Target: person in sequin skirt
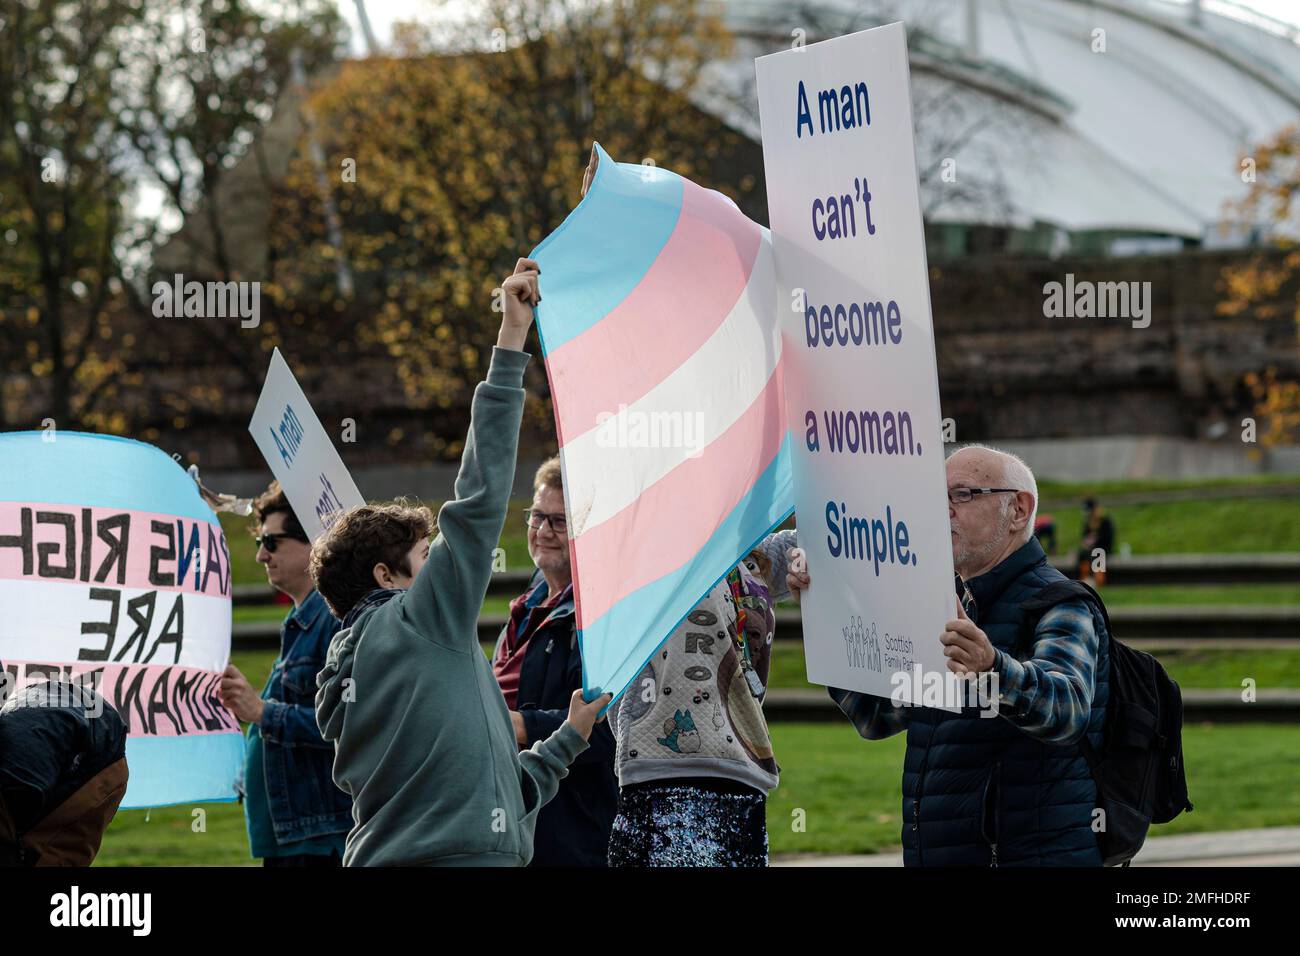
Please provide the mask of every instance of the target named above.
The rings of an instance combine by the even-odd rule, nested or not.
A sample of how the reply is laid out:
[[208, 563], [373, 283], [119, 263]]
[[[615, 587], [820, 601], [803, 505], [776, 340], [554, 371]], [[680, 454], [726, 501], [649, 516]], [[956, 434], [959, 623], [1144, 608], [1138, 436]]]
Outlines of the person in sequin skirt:
[[721, 867], [763, 867], [768, 865], [768, 846], [765, 819], [766, 795], [752, 787], [719, 779], [685, 778], [670, 785], [647, 784], [633, 785], [621, 790], [618, 811], [609, 848], [609, 866], [635, 867], [698, 866]]
[[788, 550], [795, 545], [795, 531], [784, 531], [769, 536], [700, 601], [632, 683], [611, 711], [616, 736], [619, 801], [608, 853], [609, 866], [685, 866], [762, 867], [767, 865], [766, 794], [778, 784], [779, 772], [762, 709], [775, 625], [774, 605], [787, 594]]

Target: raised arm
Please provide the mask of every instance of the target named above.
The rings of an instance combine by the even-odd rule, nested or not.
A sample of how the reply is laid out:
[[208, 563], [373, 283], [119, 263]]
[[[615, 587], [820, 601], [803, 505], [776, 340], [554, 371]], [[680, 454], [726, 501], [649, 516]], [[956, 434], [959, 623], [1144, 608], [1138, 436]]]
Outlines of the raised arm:
[[471, 419], [452, 500], [444, 504], [438, 515], [438, 534], [430, 548], [429, 557], [413, 583], [406, 607], [417, 624], [433, 624], [435, 588], [438, 595], [438, 612], [451, 628], [448, 638], [476, 641], [476, 622], [490, 579], [493, 553], [500, 540], [516, 467], [518, 439], [525, 395], [521, 381], [530, 356], [522, 350], [533, 319], [533, 308], [540, 300], [537, 263], [520, 258], [514, 274], [503, 283], [505, 311], [486, 379], [476, 387], [471, 408]]

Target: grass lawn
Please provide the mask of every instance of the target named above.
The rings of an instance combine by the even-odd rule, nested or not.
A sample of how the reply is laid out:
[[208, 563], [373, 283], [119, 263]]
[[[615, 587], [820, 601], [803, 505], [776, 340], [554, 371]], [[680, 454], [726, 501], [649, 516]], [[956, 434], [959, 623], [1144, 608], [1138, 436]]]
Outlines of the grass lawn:
[[[1300, 507], [1293, 498], [1259, 498], [1167, 502], [1116, 506], [1107, 510], [1114, 522], [1116, 534], [1115, 554], [1128, 544], [1133, 555], [1190, 553], [1300, 551]], [[1073, 554], [1079, 544], [1082, 517], [1079, 509], [1051, 511], [1057, 522], [1057, 554]]]
[[291, 605], [275, 603], [261, 605], [235, 605], [232, 609], [232, 619], [234, 624], [261, 623], [281, 623], [287, 615]]
[[1133, 586], [1112, 585], [1103, 589], [1102, 595], [1108, 607], [1147, 605], [1253, 605], [1300, 604], [1300, 583], [1292, 584], [1161, 585]]
[[1040, 498], [1046, 501], [1065, 499], [1081, 501], [1089, 497], [1103, 498], [1123, 494], [1140, 494], [1173, 491], [1213, 490], [1268, 485], [1293, 486], [1300, 495], [1300, 475], [1261, 474], [1255, 475], [1214, 478], [1174, 479], [1121, 479], [1098, 481], [1062, 481], [1042, 478], [1038, 482]]
[[[148, 811], [119, 811], [106, 833], [94, 866], [229, 866], [252, 865], [242, 805], [234, 802], [160, 808]], [[201, 810], [201, 819], [194, 815]], [[196, 830], [201, 820], [202, 830]]]
[[[769, 800], [768, 821], [772, 852], [857, 853], [898, 849], [904, 735], [881, 741], [862, 741], [846, 722], [822, 724], [774, 724], [772, 731], [783, 780]], [[1194, 812], [1183, 815], [1170, 824], [1153, 828], [1152, 835], [1300, 824], [1300, 789], [1294, 785], [1300, 770], [1300, 726], [1237, 724], [1229, 725], [1190, 725], [1184, 728], [1184, 748]], [[203, 805], [205, 832], [195, 832], [195, 808], [187, 806], [119, 813], [105, 837], [96, 866], [153, 865], [249, 865], [242, 807], [236, 803]], [[796, 809], [803, 810], [804, 832], [793, 830]]]
[[[781, 786], [769, 797], [768, 816], [770, 846], [773, 853], [860, 853], [899, 849], [901, 818], [901, 771], [904, 749], [904, 734], [882, 741], [864, 741], [845, 724], [775, 724], [772, 728], [775, 749], [782, 768]], [[1182, 814], [1170, 824], [1152, 827], [1151, 836], [1300, 824], [1300, 726], [1243, 724], [1221, 725], [1185, 725], [1183, 743], [1193, 812]], [[795, 809], [805, 810], [806, 832], [792, 830]]]

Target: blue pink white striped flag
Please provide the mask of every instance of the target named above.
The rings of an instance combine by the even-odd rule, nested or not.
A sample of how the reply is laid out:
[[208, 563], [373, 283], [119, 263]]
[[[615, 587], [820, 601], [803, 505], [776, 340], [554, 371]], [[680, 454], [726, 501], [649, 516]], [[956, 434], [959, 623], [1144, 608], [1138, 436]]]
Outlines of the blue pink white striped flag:
[[699, 599], [770, 530], [793, 511], [793, 494], [781, 372], [781, 346], [770, 235], [723, 195], [653, 166], [616, 164], [598, 145], [599, 164], [585, 199], [531, 255], [540, 263], [542, 303], [536, 311], [559, 434], [585, 691], [621, 694]]
[[122, 809], [236, 799], [235, 780], [243, 762], [244, 742], [238, 721], [219, 701], [219, 682], [230, 653], [232, 604], [230, 555], [221, 525], [199, 493], [196, 483], [171, 457], [152, 445], [118, 437], [54, 430], [0, 434], [0, 661], [11, 689], [54, 678], [94, 688], [126, 721], [129, 782]]

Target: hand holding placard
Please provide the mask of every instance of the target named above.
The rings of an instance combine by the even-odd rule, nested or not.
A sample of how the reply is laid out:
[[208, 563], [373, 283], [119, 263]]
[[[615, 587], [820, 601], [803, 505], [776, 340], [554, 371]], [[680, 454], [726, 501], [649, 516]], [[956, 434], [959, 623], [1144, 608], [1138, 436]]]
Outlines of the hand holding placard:
[[[757, 73], [769, 212], [782, 309], [784, 381], [801, 546], [807, 553], [808, 573], [787, 576], [793, 594], [801, 603], [809, 681], [892, 698], [896, 679], [920, 667], [926, 674], [947, 675], [950, 661], [941, 642], [952, 584], [951, 543], [945, 497], [944, 452], [924, 237], [916, 172], [905, 35], [901, 24], [893, 24], [758, 59]], [[985, 660], [973, 642], [960, 659], [970, 667]], [[815, 599], [801, 600], [814, 571], [820, 582]]]
[[956, 674], [976, 674], [991, 670], [996, 660], [996, 653], [985, 632], [972, 622], [966, 614], [959, 599], [956, 600], [957, 618], [948, 621], [940, 640], [943, 645], [948, 669]]

